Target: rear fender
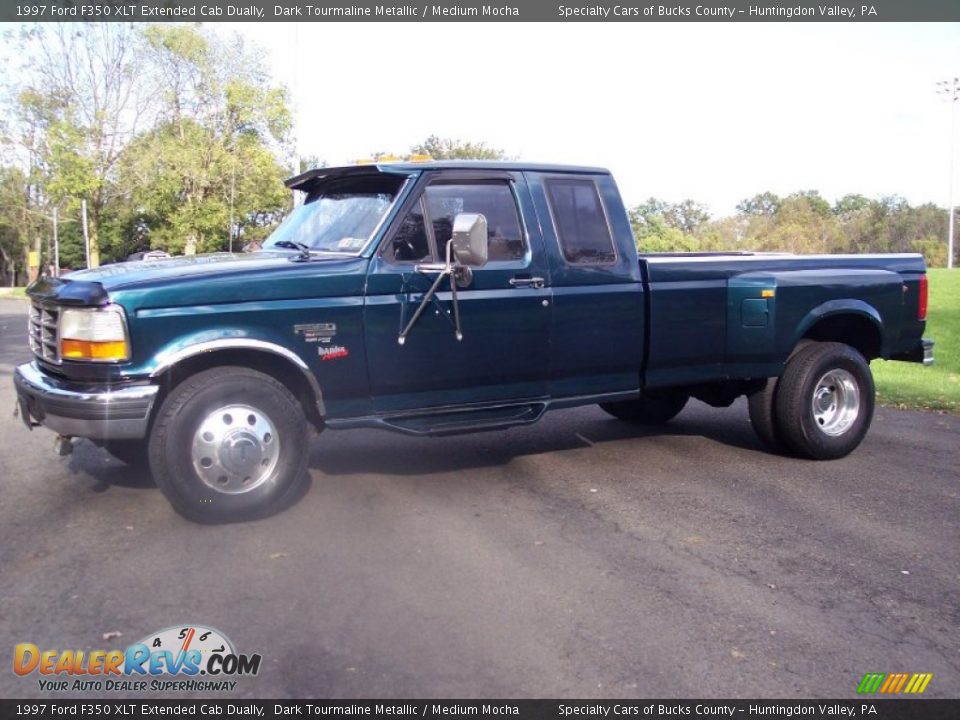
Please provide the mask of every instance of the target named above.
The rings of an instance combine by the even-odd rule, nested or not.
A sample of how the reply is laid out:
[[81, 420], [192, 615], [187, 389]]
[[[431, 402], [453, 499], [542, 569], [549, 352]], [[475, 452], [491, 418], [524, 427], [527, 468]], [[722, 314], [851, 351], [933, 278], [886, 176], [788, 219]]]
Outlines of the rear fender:
[[[791, 349], [795, 347], [815, 329], [817, 325], [830, 318], [838, 318], [842, 316], [850, 316], [867, 321], [876, 332], [879, 339], [879, 355], [885, 358], [888, 354], [888, 340], [883, 329], [883, 321], [878, 311], [871, 305], [861, 300], [853, 299], [836, 299], [825, 302], [811, 310], [800, 322], [790, 344]], [[830, 338], [840, 342], [847, 342], [843, 337]]]

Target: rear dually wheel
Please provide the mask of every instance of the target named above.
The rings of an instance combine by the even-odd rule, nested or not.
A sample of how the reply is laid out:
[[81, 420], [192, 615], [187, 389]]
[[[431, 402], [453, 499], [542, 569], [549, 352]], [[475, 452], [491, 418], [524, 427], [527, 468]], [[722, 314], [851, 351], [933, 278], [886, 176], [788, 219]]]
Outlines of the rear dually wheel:
[[875, 393], [872, 375], [867, 361], [856, 349], [836, 341], [810, 344], [790, 359], [778, 384], [775, 403], [777, 427], [784, 442], [798, 455], [814, 459], [835, 459], [845, 456], [858, 447], [868, 431], [874, 412]]

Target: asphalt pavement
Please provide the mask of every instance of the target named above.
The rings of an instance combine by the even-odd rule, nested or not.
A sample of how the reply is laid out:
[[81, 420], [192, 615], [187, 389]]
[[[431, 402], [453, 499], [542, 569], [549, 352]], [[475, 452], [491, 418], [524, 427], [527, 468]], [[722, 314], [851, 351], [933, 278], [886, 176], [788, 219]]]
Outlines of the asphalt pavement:
[[3, 300], [0, 314], [0, 698], [54, 697], [39, 690], [37, 673], [19, 678], [10, 669], [15, 644], [29, 641], [44, 649], [119, 649], [165, 627], [197, 623], [222, 630], [240, 652], [262, 654], [260, 674], [240, 679], [230, 697], [435, 698], [854, 697], [865, 672], [933, 672], [926, 697], [960, 697], [960, 417], [880, 409], [864, 445], [849, 458], [821, 464], [766, 453], [752, 433], [743, 401], [720, 411], [695, 402], [666, 427], [649, 431], [618, 422], [595, 407], [556, 412], [528, 428], [439, 439], [415, 439], [379, 431], [326, 432], [312, 442], [310, 487], [298, 502], [279, 516], [253, 523], [211, 527], [193, 525], [176, 516], [152, 482], [84, 440], [67, 459], [53, 454], [53, 434], [41, 428], [29, 433], [14, 416], [13, 365], [28, 358], [25, 302]]

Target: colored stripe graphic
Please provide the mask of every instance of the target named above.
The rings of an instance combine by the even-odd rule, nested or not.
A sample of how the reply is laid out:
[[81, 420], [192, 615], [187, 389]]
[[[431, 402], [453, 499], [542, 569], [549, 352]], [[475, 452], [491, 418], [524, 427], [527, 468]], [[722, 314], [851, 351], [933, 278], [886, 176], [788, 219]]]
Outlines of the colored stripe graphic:
[[933, 677], [933, 673], [894, 673], [890, 674], [878, 673], [866, 673], [855, 691], [859, 694], [871, 694], [875, 693], [894, 694], [904, 693], [909, 694], [922, 694]]
[[919, 676], [923, 679], [916, 688], [915, 686], [914, 693], [920, 694], [924, 692], [927, 686], [932, 679], [933, 675], [932, 673], [926, 673]]
[[877, 692], [881, 683], [885, 679], [885, 674], [879, 673], [866, 673], [857, 690], [857, 693], [864, 694], [871, 694]]

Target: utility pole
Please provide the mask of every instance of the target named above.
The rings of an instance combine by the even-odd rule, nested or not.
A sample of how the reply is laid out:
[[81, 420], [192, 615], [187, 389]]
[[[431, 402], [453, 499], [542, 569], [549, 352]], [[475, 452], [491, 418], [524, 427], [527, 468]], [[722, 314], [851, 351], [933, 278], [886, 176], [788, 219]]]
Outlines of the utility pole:
[[82, 223], [85, 251], [86, 268], [90, 268], [90, 247], [88, 231], [87, 212], [87, 206], [86, 199], [81, 200]]
[[231, 254], [234, 250], [235, 218], [235, 186], [236, 164], [236, 158], [233, 152], [233, 148], [231, 148], [231, 175], [230, 198], [229, 236], [229, 245], [228, 249]]
[[52, 210], [53, 232], [53, 273], [54, 277], [59, 277], [60, 269], [59, 252], [58, 221], [58, 209], [55, 205]]
[[951, 108], [950, 136], [949, 145], [949, 188], [947, 262], [947, 268], [953, 268], [955, 225], [955, 203], [954, 199], [955, 169], [956, 108], [960, 97], [960, 78], [955, 77], [951, 80], [937, 81], [937, 93], [944, 97], [950, 104]]

